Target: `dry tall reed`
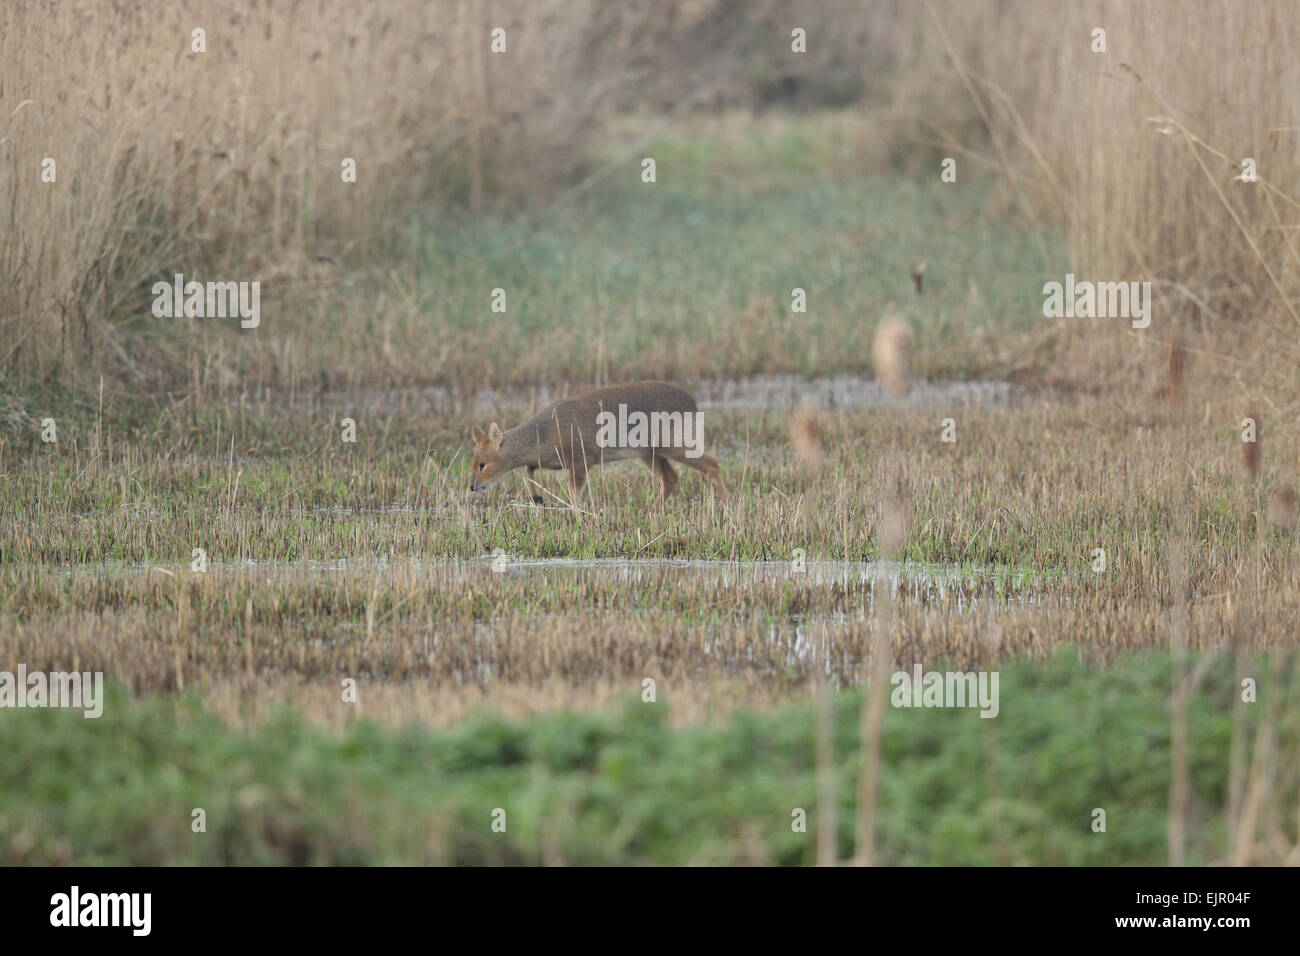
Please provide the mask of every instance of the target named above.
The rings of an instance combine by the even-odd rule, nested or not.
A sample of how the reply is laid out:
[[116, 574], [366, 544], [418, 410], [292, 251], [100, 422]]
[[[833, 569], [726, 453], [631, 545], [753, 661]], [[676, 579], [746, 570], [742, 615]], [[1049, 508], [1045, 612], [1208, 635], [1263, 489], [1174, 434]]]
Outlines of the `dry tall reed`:
[[[190, 364], [163, 329], [148, 323], [152, 282], [182, 272], [188, 279], [262, 281], [265, 295], [291, 296], [295, 283], [320, 282], [319, 269], [344, 258], [358, 265], [382, 250], [392, 211], [413, 198], [433, 197], [480, 207], [488, 187], [530, 190], [570, 166], [605, 105], [643, 71], [634, 54], [640, 31], [655, 11], [608, 6], [586, 0], [446, 0], [432, 7], [409, 0], [375, 0], [360, 7], [337, 0], [293, 0], [273, 5], [236, 2], [139, 4], [110, 0], [12, 0], [0, 10], [0, 239], [0, 364], [40, 377], [57, 373], [67, 385], [105, 363], [144, 378], [157, 368]], [[488, 50], [492, 27], [506, 29], [506, 54]], [[342, 179], [344, 158], [356, 160], [356, 182]], [[42, 182], [42, 162], [54, 160], [55, 182]], [[202, 29], [207, 51], [196, 53], [194, 31]]]

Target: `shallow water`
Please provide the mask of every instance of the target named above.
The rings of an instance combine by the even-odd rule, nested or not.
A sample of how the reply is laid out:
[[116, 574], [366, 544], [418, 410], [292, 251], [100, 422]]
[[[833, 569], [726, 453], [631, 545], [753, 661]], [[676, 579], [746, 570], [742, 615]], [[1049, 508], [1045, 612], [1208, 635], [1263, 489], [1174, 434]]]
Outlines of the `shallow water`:
[[788, 583], [792, 585], [818, 587], [869, 583], [873, 596], [878, 585], [888, 587], [895, 598], [901, 594], [943, 602], [952, 601], [958, 614], [979, 602], [967, 595], [995, 584], [996, 590], [1009, 592], [1016, 603], [1040, 603], [1041, 597], [1035, 592], [1046, 580], [1022, 569], [931, 564], [854, 561], [802, 561], [802, 570], [796, 570], [793, 561], [737, 561], [694, 559], [636, 558], [574, 559], [566, 558], [524, 558], [500, 554], [467, 562], [470, 568], [486, 566], [490, 572], [521, 579], [531, 576], [601, 579], [626, 583], [656, 583], [679, 576], [708, 578], [725, 587], [756, 583]]
[[879, 381], [853, 376], [837, 376], [808, 380], [794, 375], [775, 375], [735, 380], [709, 380], [701, 383], [695, 394], [701, 408], [738, 409], [794, 408], [805, 405], [829, 410], [895, 407], [900, 408], [918, 408], [978, 405], [1006, 405], [1011, 397], [1011, 383], [1000, 381], [914, 382], [904, 397], [893, 396]]
[[[810, 379], [795, 375], [769, 375], [744, 378], [705, 379], [691, 389], [702, 409], [771, 410], [791, 409], [804, 405], [825, 409], [914, 408], [1006, 405], [1012, 400], [1012, 386], [1006, 381], [984, 381], [914, 382], [905, 396], [893, 396], [876, 380], [860, 376], [842, 375]], [[459, 394], [444, 386], [299, 395], [290, 400], [291, 406], [321, 406], [355, 411], [392, 413], [400, 410], [465, 411], [488, 414], [517, 409], [537, 410], [566, 395], [585, 390], [590, 385], [577, 384], [559, 391], [546, 386], [495, 389], [483, 387], [471, 395]]]
[[1025, 571], [1010, 572], [1006, 569], [963, 567], [953, 565], [909, 564], [856, 561], [802, 561], [802, 570], [795, 570], [793, 561], [734, 561], [711, 559], [629, 558], [539, 558], [517, 557], [502, 554], [465, 562], [471, 567], [487, 564], [492, 570], [517, 576], [548, 572], [597, 574], [620, 580], [635, 580], [643, 576], [673, 573], [717, 576], [725, 583], [740, 583], [746, 580], [790, 580], [795, 583], [820, 585], [846, 582], [919, 580], [953, 584], [996, 575], [1012, 576], [1013, 586], [1021, 587], [1028, 581]]
[[[888, 587], [892, 595], [949, 604], [957, 614], [983, 603], [1011, 602], [1019, 605], [1044, 603], [1049, 577], [1023, 569], [935, 564], [804, 560], [799, 571], [793, 561], [744, 561], [654, 558], [536, 558], [497, 553], [473, 558], [339, 558], [330, 560], [209, 562], [209, 574], [240, 574], [256, 577], [304, 575], [371, 575], [379, 579], [400, 579], [404, 585], [419, 581], [433, 587], [474, 583], [498, 575], [505, 580], [546, 582], [644, 584], [649, 592], [684, 577], [706, 579], [722, 587], [786, 583], [798, 587], [824, 587], [868, 583], [873, 597], [878, 586]], [[64, 575], [76, 572], [189, 574], [189, 566], [130, 563], [63, 569]]]

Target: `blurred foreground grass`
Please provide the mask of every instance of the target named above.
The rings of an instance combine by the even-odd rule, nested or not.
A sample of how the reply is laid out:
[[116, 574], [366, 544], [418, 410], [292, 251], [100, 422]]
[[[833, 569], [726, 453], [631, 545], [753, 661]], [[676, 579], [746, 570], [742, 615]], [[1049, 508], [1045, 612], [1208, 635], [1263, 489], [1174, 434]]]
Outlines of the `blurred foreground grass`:
[[[250, 733], [225, 727], [186, 698], [134, 701], [115, 688], [99, 721], [69, 711], [0, 710], [0, 862], [8, 864], [377, 864], [390, 863], [523, 864], [809, 864], [815, 860], [817, 810], [812, 712], [804, 705], [767, 715], [735, 714], [726, 723], [671, 730], [663, 721], [673, 688], [660, 686], [658, 704], [631, 696], [621, 709], [599, 715], [554, 714], [520, 725], [485, 716], [444, 734], [416, 728], [391, 733], [359, 720], [340, 736], [312, 729], [287, 713]], [[885, 723], [879, 828], [882, 862], [894, 864], [1159, 864], [1165, 861], [1165, 810], [1169, 781], [1168, 657], [1159, 653], [1127, 656], [1102, 671], [1086, 667], [1067, 651], [1043, 665], [1016, 660], [1001, 669], [999, 716], [982, 720], [976, 710], [888, 709]], [[1226, 660], [1213, 665], [1190, 705], [1191, 863], [1222, 857], [1233, 683]], [[851, 855], [858, 760], [859, 692], [844, 692], [834, 699], [839, 855]], [[1254, 661], [1261, 702], [1246, 708], [1252, 736], [1270, 707], [1282, 754], [1294, 752], [1297, 730], [1296, 667]], [[1273, 783], [1294, 807], [1297, 766], [1273, 766]], [[794, 809], [807, 810], [808, 833], [792, 831]], [[191, 812], [206, 810], [207, 832], [191, 832]], [[1094, 808], [1106, 810], [1106, 833], [1091, 831]], [[492, 832], [496, 808], [506, 812], [506, 831]]]

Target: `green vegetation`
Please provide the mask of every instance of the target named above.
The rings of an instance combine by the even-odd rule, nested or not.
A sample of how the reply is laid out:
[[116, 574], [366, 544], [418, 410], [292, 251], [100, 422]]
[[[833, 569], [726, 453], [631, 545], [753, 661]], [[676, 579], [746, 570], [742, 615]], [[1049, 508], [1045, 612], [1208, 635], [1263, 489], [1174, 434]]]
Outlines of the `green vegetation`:
[[[553, 714], [523, 725], [484, 715], [444, 734], [415, 727], [392, 733], [360, 720], [340, 736], [312, 729], [287, 712], [250, 734], [224, 727], [190, 698], [133, 700], [116, 687], [99, 721], [56, 710], [0, 713], [0, 863], [174, 864], [583, 863], [813, 863], [817, 817], [812, 714], [806, 705], [682, 730], [666, 726], [675, 691], [661, 684], [657, 704], [631, 697], [614, 710], [595, 715]], [[1166, 654], [1127, 655], [1102, 671], [1082, 666], [1070, 651], [1042, 664], [1017, 660], [1001, 666], [999, 717], [982, 720], [975, 710], [889, 709], [885, 724], [879, 829], [883, 862], [898, 864], [1162, 864], [1169, 774], [1168, 661]], [[1220, 852], [1233, 686], [1226, 663], [1213, 666], [1190, 714], [1192, 809], [1210, 818], [1192, 849], [1194, 862], [1209, 862]], [[839, 855], [852, 855], [860, 694], [846, 691], [834, 697]], [[1262, 700], [1250, 710], [1260, 716], [1278, 694], [1283, 748], [1296, 744], [1296, 673], [1278, 674], [1256, 660]], [[191, 810], [206, 810], [207, 833], [191, 833]], [[791, 812], [806, 809], [808, 833], [792, 833]], [[495, 807], [507, 811], [506, 833], [489, 828]], [[1106, 833], [1092, 833], [1093, 809], [1106, 810]], [[1278, 783], [1294, 797], [1295, 766]]]
[[[810, 375], [831, 371], [871, 374], [871, 340], [879, 318], [892, 311], [906, 318], [917, 332], [916, 372], [922, 376], [963, 377], [995, 368], [998, 352], [1039, 327], [1042, 277], [1065, 271], [1065, 256], [1057, 237], [1038, 238], [1026, 223], [1008, 213], [1002, 190], [977, 177], [959, 189], [940, 183], [937, 174], [918, 183], [868, 169], [859, 155], [860, 140], [871, 135], [838, 117], [770, 119], [727, 135], [698, 120], [644, 145], [643, 154], [656, 159], [656, 183], [641, 182], [639, 160], [621, 153], [599, 158], [600, 179], [579, 197], [525, 216], [412, 213], [398, 259], [410, 264], [415, 278], [402, 288], [428, 324], [418, 337], [462, 344], [434, 371], [460, 386], [491, 386], [559, 379], [574, 381], [662, 376], [684, 378], [787, 372]], [[910, 270], [926, 261], [926, 294], [916, 296]], [[791, 313], [791, 292], [798, 287], [807, 292], [807, 313]], [[490, 312], [490, 289], [506, 291], [508, 312]]]

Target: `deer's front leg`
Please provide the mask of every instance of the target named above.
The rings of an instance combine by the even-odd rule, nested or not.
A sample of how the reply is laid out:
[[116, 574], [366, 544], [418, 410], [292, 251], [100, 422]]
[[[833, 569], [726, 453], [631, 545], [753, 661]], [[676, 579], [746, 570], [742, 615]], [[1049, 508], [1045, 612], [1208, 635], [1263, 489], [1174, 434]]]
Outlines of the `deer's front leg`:
[[535, 476], [539, 466], [530, 464], [525, 467], [527, 488], [533, 503], [541, 504], [544, 500], [542, 496], [536, 492], [541, 487]]

